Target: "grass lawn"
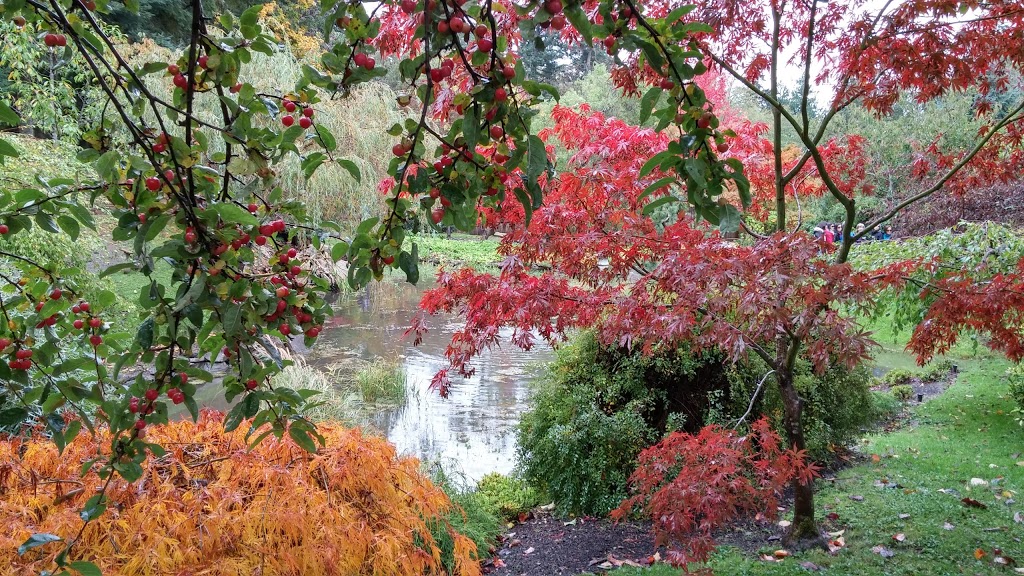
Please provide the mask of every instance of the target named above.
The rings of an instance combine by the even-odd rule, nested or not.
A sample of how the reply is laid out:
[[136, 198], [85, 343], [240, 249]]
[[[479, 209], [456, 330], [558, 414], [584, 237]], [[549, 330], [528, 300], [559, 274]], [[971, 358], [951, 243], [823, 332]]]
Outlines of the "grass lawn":
[[[718, 575], [806, 575], [810, 570], [800, 564], [811, 562], [825, 573], [848, 575], [904, 575], [1003, 574], [1024, 573], [1020, 565], [1002, 566], [995, 561], [997, 548], [1005, 556], [1024, 564], [1024, 458], [1024, 430], [1008, 415], [1013, 406], [1004, 375], [1008, 363], [983, 351], [975, 355], [969, 343], [956, 348], [949, 357], [960, 366], [960, 377], [945, 394], [911, 409], [903, 427], [890, 433], [871, 433], [857, 447], [867, 461], [839, 472], [833, 481], [818, 481], [817, 505], [820, 519], [834, 513], [833, 519], [823, 519], [823, 527], [832, 532], [844, 531], [845, 546], [834, 557], [821, 550], [797, 554], [778, 562], [768, 562], [734, 549], [722, 549], [709, 566]], [[882, 362], [897, 360], [886, 367], [913, 367], [913, 360], [901, 352], [901, 340], [879, 326], [878, 340], [884, 345]], [[682, 572], [664, 566], [647, 569], [621, 569], [613, 572], [614, 576], [673, 576]], [[971, 498], [986, 508], [968, 507], [960, 499]], [[893, 553], [889, 558], [871, 550], [878, 545]], [[770, 553], [779, 548], [776, 544], [761, 551]]]
[[498, 239], [493, 237], [489, 239], [485, 239], [481, 236], [465, 234], [453, 234], [451, 240], [441, 235], [422, 234], [408, 238], [407, 242], [411, 241], [417, 244], [420, 257], [423, 263], [453, 270], [464, 265], [478, 270], [496, 266], [503, 258], [497, 254]]

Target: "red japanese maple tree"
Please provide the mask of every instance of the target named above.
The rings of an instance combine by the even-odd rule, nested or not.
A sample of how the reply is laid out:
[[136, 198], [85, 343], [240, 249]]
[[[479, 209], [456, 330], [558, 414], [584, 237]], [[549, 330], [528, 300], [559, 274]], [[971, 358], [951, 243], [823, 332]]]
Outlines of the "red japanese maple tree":
[[[658, 1], [640, 7], [628, 0], [621, 5], [633, 28], [649, 31], [651, 41], [634, 43], [611, 75], [624, 91], [643, 94], [640, 116], [656, 118], [656, 130], [640, 129], [586, 110], [554, 109], [555, 128], [541, 136], [572, 151], [569, 166], [546, 187], [545, 203], [528, 224], [505, 237], [499, 249], [506, 258], [499, 274], [444, 270], [421, 304], [426, 314], [457, 312], [466, 320], [447, 351], [452, 370], [462, 376], [472, 374], [471, 358], [499, 341], [499, 328], [512, 327], [512, 343], [529, 349], [539, 337], [556, 345], [572, 328], [593, 327], [605, 343], [646, 349], [656, 343], [686, 342], [697, 348], [716, 348], [736, 360], [753, 353], [766, 362], [784, 403], [784, 428], [793, 451], [804, 450], [803, 402], [793, 384], [795, 361], [804, 356], [819, 370], [834, 362], [853, 366], [868, 356], [872, 341], [844, 311], [871, 304], [883, 289], [905, 285], [911, 272], [926, 262], [900, 262], [876, 271], [856, 271], [846, 263], [851, 245], [899, 212], [939, 192], [1004, 179], [1019, 167], [1024, 100], [994, 111], [987, 99], [1024, 68], [1024, 53], [1013, 39], [1024, 35], [1024, 10], [1015, 2], [917, 0], [874, 6], [864, 2], [710, 1], [688, 8]], [[979, 91], [977, 112], [989, 121], [971, 148], [955, 152], [924, 146], [916, 170], [916, 189], [856, 234], [857, 195], [866, 193], [864, 141], [856, 134], [831, 136], [833, 119], [845, 108], [860, 104], [884, 116], [901, 93], [923, 102], [968, 87]], [[993, 345], [1019, 359], [1022, 321], [1015, 275], [979, 282], [968, 272], [923, 283], [931, 311], [910, 345], [922, 360], [949, 347], [965, 327], [999, 335]], [[703, 70], [705, 61], [753, 91], [772, 112], [771, 126], [760, 126], [721, 114], [714, 117], [682, 107], [678, 99], [665, 100], [658, 72], [683, 65], [658, 53], [672, 41], [658, 32], [689, 24], [687, 67]], [[803, 194], [826, 194], [845, 209], [844, 241], [834, 249], [789, 228], [792, 199]], [[813, 488], [806, 474], [793, 477], [794, 519], [787, 541], [795, 545], [821, 539], [814, 518]], [[723, 242], [711, 225], [734, 231], [744, 217], [770, 218], [777, 230], [746, 245]], [[794, 113], [780, 101], [780, 71], [787, 65], [800, 68], [804, 80], [799, 111]], [[834, 95], [825, 113], [811, 116], [811, 87], [816, 85]], [[593, 22], [623, 15], [587, 3]], [[705, 145], [719, 153], [714, 165], [691, 153]], [[799, 146], [787, 149], [781, 145], [784, 125], [798, 136]], [[449, 370], [437, 374], [434, 384], [445, 393]], [[427, 328], [423, 317], [415, 319], [416, 332]]]

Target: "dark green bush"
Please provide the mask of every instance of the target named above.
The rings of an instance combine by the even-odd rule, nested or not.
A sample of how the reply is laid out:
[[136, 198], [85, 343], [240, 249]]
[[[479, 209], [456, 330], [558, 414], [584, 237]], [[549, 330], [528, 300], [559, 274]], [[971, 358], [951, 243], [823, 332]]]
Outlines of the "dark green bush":
[[[865, 426], [869, 425], [878, 415], [869, 387], [871, 376], [865, 365], [849, 370], [835, 363], [823, 375], [815, 375], [809, 363], [802, 360], [796, 366], [795, 386], [805, 402], [803, 417], [804, 430], [809, 454], [815, 461], [826, 462], [833, 457], [835, 447], [846, 445], [857, 437]], [[767, 371], [766, 365], [757, 358], [735, 368], [732, 374], [734, 385], [732, 396], [737, 399], [730, 409], [730, 413], [743, 414], [756, 385]], [[784, 438], [782, 401], [775, 386], [765, 386], [753, 410], [754, 414], [768, 416]]]
[[505, 521], [511, 521], [517, 519], [521, 513], [527, 512], [541, 503], [539, 493], [522, 479], [497, 473], [493, 473], [485, 476], [478, 482], [476, 492], [490, 512]]
[[518, 434], [521, 468], [526, 480], [551, 497], [562, 512], [604, 515], [626, 497], [626, 481], [634, 469], [636, 457], [640, 451], [658, 440], [667, 429], [691, 429], [704, 421], [710, 408], [706, 400], [711, 391], [727, 394], [729, 385], [721, 361], [711, 355], [695, 358], [682, 349], [649, 356], [602, 349], [592, 333], [582, 333], [572, 342], [558, 351], [557, 358], [535, 385], [532, 409], [523, 415]]
[[[526, 480], [552, 498], [560, 511], [581, 514], [605, 514], [626, 496], [626, 483], [640, 451], [656, 442], [667, 432], [677, 430], [694, 432], [710, 422], [731, 427], [746, 410], [757, 384], [768, 371], [763, 362], [756, 358], [737, 366], [726, 366], [720, 356], [708, 352], [696, 357], [683, 348], [645, 356], [600, 348], [593, 334], [583, 333], [559, 351], [556, 359], [535, 386], [532, 409], [523, 415], [519, 430], [520, 467]], [[831, 460], [835, 446], [850, 443], [876, 416], [866, 367], [850, 371], [836, 366], [820, 376], [814, 375], [808, 362], [798, 362], [795, 384], [805, 401], [804, 426], [810, 454], [817, 461]], [[782, 433], [782, 403], [772, 382], [765, 384], [747, 422], [767, 414]]]

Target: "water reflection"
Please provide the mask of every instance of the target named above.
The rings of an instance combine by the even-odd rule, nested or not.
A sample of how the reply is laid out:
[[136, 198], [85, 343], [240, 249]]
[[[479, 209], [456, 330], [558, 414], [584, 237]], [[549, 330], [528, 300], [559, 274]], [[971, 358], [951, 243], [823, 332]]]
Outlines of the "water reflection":
[[552, 352], [545, 347], [526, 352], [508, 344], [485, 353], [476, 361], [477, 374], [471, 379], [454, 379], [450, 398], [443, 399], [429, 389], [431, 377], [445, 365], [443, 353], [456, 326], [453, 318], [434, 318], [422, 344], [415, 347], [403, 335], [416, 308], [422, 289], [405, 284], [376, 284], [356, 296], [339, 300], [336, 314], [309, 357], [311, 366], [327, 367], [341, 359], [354, 357], [366, 360], [401, 358], [408, 375], [408, 397], [406, 405], [398, 409], [378, 414], [373, 423], [403, 452], [427, 460], [440, 459], [448, 465], [454, 465], [472, 481], [491, 471], [506, 473], [513, 469], [515, 452], [515, 428], [528, 401], [528, 381]]

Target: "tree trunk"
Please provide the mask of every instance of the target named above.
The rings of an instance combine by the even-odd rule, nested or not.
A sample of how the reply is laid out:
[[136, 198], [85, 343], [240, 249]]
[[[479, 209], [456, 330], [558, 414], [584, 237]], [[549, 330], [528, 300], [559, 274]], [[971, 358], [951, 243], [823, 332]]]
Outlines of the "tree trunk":
[[[794, 479], [792, 483], [794, 494], [793, 518], [792, 523], [783, 540], [783, 544], [788, 548], [798, 550], [825, 545], [825, 543], [815, 519], [814, 494], [813, 482], [804, 484], [798, 479]], [[802, 428], [802, 420], [803, 402], [793, 384], [793, 372], [791, 366], [778, 372], [778, 383], [784, 410], [784, 424], [791, 447], [797, 450], [806, 450], [806, 442]]]

